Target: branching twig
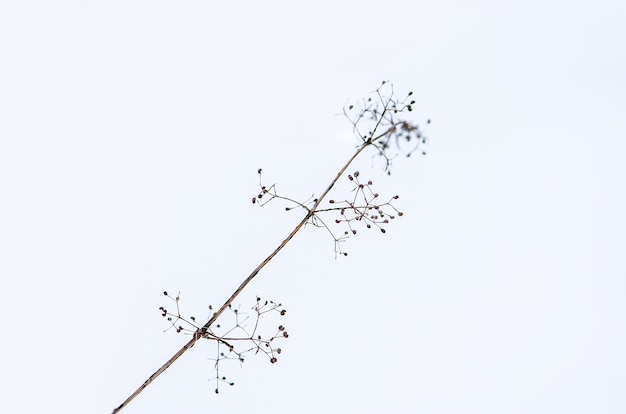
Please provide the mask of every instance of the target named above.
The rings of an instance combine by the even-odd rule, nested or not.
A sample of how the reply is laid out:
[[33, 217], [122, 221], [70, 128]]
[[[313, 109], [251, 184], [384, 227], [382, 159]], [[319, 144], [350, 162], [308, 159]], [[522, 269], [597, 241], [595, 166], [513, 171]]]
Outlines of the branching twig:
[[[227, 338], [215, 337], [210, 328], [230, 305], [231, 306], [234, 300], [257, 275], [289, 242], [305, 224], [312, 223], [330, 229], [316, 214], [325, 211], [340, 211], [344, 213], [350, 212], [354, 214], [338, 221], [350, 226], [353, 220], [366, 222], [367, 226], [379, 226], [384, 220], [380, 207], [391, 206], [389, 202], [375, 206], [371, 204], [372, 197], [376, 198], [375, 192], [367, 195], [366, 190], [371, 191], [370, 184], [364, 185], [358, 183], [354, 200], [340, 202], [341, 206], [322, 209], [319, 208], [322, 202], [355, 159], [367, 148], [372, 147], [376, 150], [376, 154], [385, 160], [385, 169], [389, 174], [393, 155], [389, 154], [390, 143], [394, 141], [401, 152], [405, 143], [413, 144], [405, 154], [408, 156], [427, 141], [418, 126], [403, 120], [396, 119], [397, 115], [406, 111], [411, 111], [414, 101], [406, 102], [413, 93], [409, 93], [401, 102], [394, 94], [390, 84], [384, 82], [375, 92], [378, 99], [373, 101], [371, 97], [359, 105], [356, 113], [354, 104], [344, 108], [344, 113], [353, 126], [353, 130], [359, 139], [359, 144], [353, 154], [340, 169], [320, 196], [312, 200], [310, 207], [289, 198], [278, 195], [274, 186], [267, 188], [262, 186], [261, 193], [253, 202], [259, 201], [265, 193], [271, 198], [280, 198], [306, 210], [303, 218], [287, 236], [243, 281], [233, 293], [205, 324], [197, 328], [188, 342], [154, 373], [135, 391], [112, 412], [117, 413], [127, 405], [201, 338], [217, 339], [220, 344], [232, 350]], [[366, 134], [361, 132], [363, 122], [371, 127]], [[267, 352], [259, 341], [255, 351]], [[358, 204], [356, 195], [364, 196], [364, 204]], [[342, 238], [337, 238], [333, 235], [337, 247]], [[382, 90], [387, 86], [392, 90], [387, 94]], [[376, 212], [371, 212], [372, 207]]]

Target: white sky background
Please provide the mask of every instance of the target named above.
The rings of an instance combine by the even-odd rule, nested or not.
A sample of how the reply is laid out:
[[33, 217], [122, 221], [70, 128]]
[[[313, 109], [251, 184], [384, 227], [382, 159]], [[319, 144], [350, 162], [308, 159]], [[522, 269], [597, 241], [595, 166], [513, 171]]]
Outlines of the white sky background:
[[10, 412], [110, 412], [188, 339], [170, 332], [156, 308], [167, 303], [161, 291], [181, 292], [183, 313], [205, 318], [208, 304], [220, 305], [248, 273], [281, 241], [302, 216], [278, 203], [258, 209], [249, 202], [257, 190], [257, 168], [286, 195], [303, 200], [322, 191], [356, 145], [348, 123], [337, 115], [348, 98], [360, 98], [389, 78], [401, 95], [413, 89], [416, 99], [415, 122], [430, 119], [428, 156], [397, 160], [391, 178], [372, 168], [367, 155], [354, 166], [385, 195], [400, 194], [397, 205], [406, 215], [390, 224], [387, 234], [362, 231], [344, 246], [351, 255], [334, 261], [332, 240], [321, 230], [305, 228], [235, 302], [251, 307], [255, 295], [282, 302], [289, 312], [282, 320], [291, 335], [276, 366], [260, 356], [247, 358], [243, 368], [224, 363], [222, 372], [237, 383], [215, 395], [209, 343], [199, 343], [126, 408], [127, 413], [214, 412], [300, 413], [399, 412], [452, 413], [614, 413], [626, 411], [626, 259], [626, 166], [625, 7], [618, 2], [343, 2], [316, 2], [307, 6], [292, 2], [4, 1], [0, 10], [0, 273], [4, 285], [1, 382], [4, 408]]

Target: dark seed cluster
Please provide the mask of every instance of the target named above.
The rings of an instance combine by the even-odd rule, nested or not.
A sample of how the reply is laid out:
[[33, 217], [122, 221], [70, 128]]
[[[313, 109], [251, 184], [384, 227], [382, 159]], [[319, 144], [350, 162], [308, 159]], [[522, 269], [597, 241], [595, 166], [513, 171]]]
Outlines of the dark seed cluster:
[[[403, 113], [413, 111], [416, 101], [412, 97], [414, 92], [410, 92], [401, 100], [395, 93], [392, 84], [387, 81], [383, 81], [379, 88], [373, 92], [374, 98], [370, 97], [361, 101], [347, 104], [344, 108], [344, 115], [352, 125], [354, 133], [363, 144], [373, 146], [376, 150], [375, 156], [383, 158], [385, 171], [390, 175], [392, 161], [395, 156], [394, 152], [403, 154], [408, 157], [418, 150], [425, 156], [426, 152], [421, 148], [427, 143], [427, 139], [422, 130], [418, 125], [402, 118]], [[430, 124], [430, 120], [426, 120], [426, 125]]]
[[[261, 318], [266, 319], [272, 314], [281, 317], [285, 316], [287, 311], [283, 308], [282, 304], [269, 300], [263, 300], [257, 296], [251, 315], [230, 304], [227, 308], [231, 316], [231, 321], [228, 328], [223, 328], [221, 324], [216, 324], [214, 328], [199, 325], [194, 316], [186, 318], [181, 315], [180, 308], [180, 294], [175, 297], [170, 295], [165, 290], [164, 295], [170, 299], [176, 306], [176, 312], [170, 312], [164, 306], [158, 307], [162, 317], [166, 318], [170, 325], [165, 331], [172, 329], [178, 333], [193, 334], [216, 342], [217, 346], [216, 358], [209, 358], [214, 361], [214, 367], [217, 375], [212, 379], [218, 383], [214, 392], [219, 393], [219, 383], [225, 383], [235, 385], [219, 375], [220, 363], [227, 360], [235, 360], [242, 364], [245, 359], [245, 354], [252, 352], [265, 354], [271, 363], [276, 363], [283, 350], [275, 345], [275, 341], [288, 338], [289, 334], [283, 324], [279, 324], [273, 334], [266, 336], [259, 331], [262, 327]], [[209, 310], [213, 311], [213, 307], [209, 305]], [[236, 350], [242, 346], [243, 350]], [[241, 343], [239, 347], [234, 346]]]
[[[345, 199], [341, 201], [329, 200], [330, 207], [317, 212], [328, 212], [333, 211], [339, 213], [339, 217], [334, 220], [336, 224], [344, 224], [347, 228], [344, 232], [344, 237], [357, 234], [357, 225], [363, 225], [368, 229], [373, 227], [379, 229], [382, 233], [386, 233], [386, 225], [392, 220], [404, 214], [391, 203], [400, 197], [396, 195], [384, 202], [379, 200], [379, 193], [373, 190], [373, 182], [370, 180], [365, 183], [359, 181], [360, 173], [357, 171], [352, 174], [348, 175], [348, 179], [354, 183], [353, 192], [353, 197], [349, 199]], [[336, 247], [336, 252], [339, 248], [338, 243], [343, 239], [335, 237]], [[339, 254], [348, 255], [344, 251]]]

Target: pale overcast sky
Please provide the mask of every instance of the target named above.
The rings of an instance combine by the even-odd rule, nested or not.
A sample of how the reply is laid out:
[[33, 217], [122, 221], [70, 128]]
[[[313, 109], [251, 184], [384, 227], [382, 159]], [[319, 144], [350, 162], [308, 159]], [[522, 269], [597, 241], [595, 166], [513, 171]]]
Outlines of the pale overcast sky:
[[357, 144], [346, 121], [338, 114], [348, 98], [361, 98], [388, 78], [399, 93], [415, 92], [414, 121], [423, 124], [430, 118], [428, 156], [398, 159], [389, 178], [365, 156], [353, 166], [384, 195], [400, 194], [397, 205], [405, 214], [390, 225], [386, 234], [361, 232], [344, 245], [350, 256], [334, 260], [332, 239], [321, 229], [307, 228], [300, 232], [235, 302], [250, 308], [256, 295], [284, 303], [288, 313], [280, 320], [291, 334], [276, 365], [259, 356], [249, 356], [243, 365], [223, 363], [221, 373], [237, 383], [214, 394], [213, 346], [207, 340], [195, 346], [122, 412], [129, 413], [216, 412], [245, 413], [621, 413], [626, 411], [626, 116], [626, 7], [623, 2], [545, 1], [419, 1], [213, 2], [208, 1], [3, 1], [0, 10], [0, 269], [4, 287], [1, 379], [5, 412], [111, 412], [188, 339], [167, 331], [157, 307], [170, 307], [161, 291], [181, 292], [183, 313], [203, 320], [280, 241], [301, 218], [299, 211], [286, 212], [280, 202], [260, 209], [249, 202], [258, 190], [257, 168], [286, 195], [301, 200], [320, 194]]

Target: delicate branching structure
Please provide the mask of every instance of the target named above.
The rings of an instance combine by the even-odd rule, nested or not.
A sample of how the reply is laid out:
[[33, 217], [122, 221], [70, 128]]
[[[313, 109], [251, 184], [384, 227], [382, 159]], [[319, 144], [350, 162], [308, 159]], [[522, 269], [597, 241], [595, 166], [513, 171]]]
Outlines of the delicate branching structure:
[[[341, 250], [341, 244], [351, 235], [357, 235], [357, 226], [361, 224], [368, 229], [374, 227], [379, 229], [382, 233], [386, 233], [385, 225], [398, 216], [402, 216], [403, 212], [397, 210], [392, 201], [399, 199], [398, 194], [385, 201], [380, 200], [379, 194], [373, 190], [373, 182], [370, 180], [365, 183], [359, 181], [360, 172], [357, 171], [347, 177], [353, 184], [352, 197], [341, 201], [329, 200], [327, 208], [318, 208], [313, 210], [308, 206], [314, 204], [317, 200], [312, 197], [304, 202], [299, 202], [287, 197], [278, 194], [275, 184], [269, 187], [264, 186], [261, 179], [259, 180], [260, 191], [258, 195], [252, 198], [252, 202], [262, 207], [275, 199], [284, 200], [290, 204], [285, 209], [289, 211], [299, 207], [304, 209], [312, 215], [306, 224], [311, 224], [316, 227], [325, 228], [334, 240], [335, 246], [335, 256], [339, 255], [348, 256], [347, 252]], [[344, 224], [346, 229], [342, 232], [340, 236], [336, 236], [336, 232], [326, 222], [322, 217], [335, 212], [334, 224]], [[261, 178], [262, 170], [260, 168], [258, 172]]]
[[[393, 85], [383, 80], [381, 87], [372, 93], [376, 96], [367, 97], [361, 101], [344, 105], [343, 114], [352, 124], [354, 133], [363, 143], [376, 149], [376, 156], [383, 158], [385, 162], [385, 171], [391, 175], [392, 161], [396, 154], [391, 154], [390, 150], [393, 144], [399, 153], [409, 157], [416, 151], [421, 149], [422, 155], [427, 154], [421, 147], [428, 142], [418, 125], [398, 117], [399, 114], [413, 111], [413, 105], [417, 104], [412, 98], [413, 92], [409, 92], [404, 99], [400, 100], [394, 93]], [[425, 122], [430, 125], [430, 119]]]
[[[194, 317], [182, 318], [178, 304], [179, 296], [173, 298], [164, 293], [176, 303], [177, 313], [171, 313], [162, 307], [159, 311], [171, 322], [171, 329], [191, 335], [188, 342], [153, 374], [119, 406], [112, 411], [116, 413], [122, 409], [199, 340], [204, 339], [217, 341], [217, 354], [215, 359], [216, 381], [232, 384], [219, 374], [220, 361], [232, 359], [243, 361], [243, 354], [247, 352], [263, 353], [274, 363], [281, 349], [274, 346], [273, 341], [289, 336], [281, 324], [273, 335], [264, 339], [258, 334], [259, 318], [270, 311], [285, 315], [281, 305], [270, 301], [264, 302], [257, 298], [257, 304], [252, 308], [255, 313], [253, 326], [248, 328], [249, 319], [232, 306], [233, 301], [257, 275], [289, 242], [307, 224], [326, 229], [334, 239], [336, 255], [347, 255], [339, 246], [348, 236], [357, 234], [357, 227], [376, 228], [385, 233], [390, 220], [403, 215], [393, 204], [398, 197], [383, 198], [374, 190], [372, 181], [361, 181], [359, 172], [355, 172], [347, 177], [353, 184], [352, 195], [324, 201], [355, 159], [369, 148], [373, 149], [373, 157], [383, 159], [385, 171], [390, 174], [393, 160], [398, 153], [409, 156], [423, 147], [428, 141], [418, 126], [405, 118], [415, 104], [410, 91], [403, 99], [397, 97], [390, 83], [384, 82], [369, 97], [359, 102], [346, 104], [343, 113], [352, 125], [353, 131], [358, 139], [358, 144], [353, 154], [339, 170], [326, 189], [318, 196], [302, 202], [279, 194], [275, 185], [265, 186], [262, 181], [262, 169], [258, 170], [260, 191], [251, 201], [262, 206], [275, 199], [283, 200], [289, 204], [285, 210], [301, 209], [304, 213], [303, 218], [279, 245], [247, 276], [223, 305], [210, 316], [207, 322], [201, 325], [197, 323]], [[236, 317], [234, 326], [222, 333], [216, 321], [227, 311]], [[329, 224], [331, 220], [326, 218], [329, 214], [334, 216], [334, 226], [344, 226], [342, 235], [338, 237]], [[235, 351], [235, 342], [246, 342], [250, 347], [243, 351]]]
[[[253, 350], [255, 354], [265, 354], [270, 362], [274, 363], [278, 361], [277, 355], [281, 355], [282, 349], [274, 346], [274, 341], [288, 338], [289, 335], [284, 325], [280, 324], [275, 330], [272, 336], [263, 335], [259, 334], [261, 317], [271, 314], [285, 316], [286, 311], [280, 303], [261, 299], [257, 296], [256, 303], [251, 309], [255, 315], [251, 317], [248, 313], [229, 305], [228, 310], [232, 320], [228, 323], [229, 329], [225, 329], [222, 324], [217, 324], [204, 330], [203, 337], [216, 342], [216, 357], [209, 359], [214, 361], [214, 366], [216, 374], [213, 379], [217, 384], [215, 392], [219, 394], [219, 383], [224, 382], [231, 386], [235, 383], [227, 381], [225, 376], [220, 376], [220, 362], [227, 360], [235, 360], [242, 364], [245, 359], [245, 355]], [[192, 335], [202, 327], [196, 320], [195, 316], [185, 317], [181, 315], [180, 306], [180, 293], [176, 297], [170, 296], [166, 290], [164, 294], [170, 301], [175, 303], [176, 313], [171, 312], [162, 306], [159, 310], [162, 317], [166, 318], [170, 325], [166, 330], [173, 330], [177, 333]], [[248, 344], [244, 350], [236, 350], [236, 343]], [[213, 310], [213, 306], [209, 305], [209, 310]]]

